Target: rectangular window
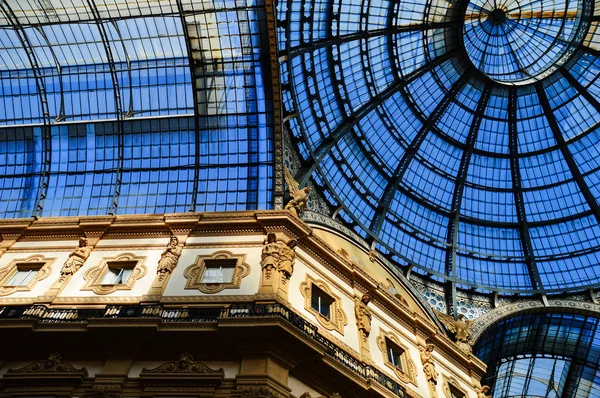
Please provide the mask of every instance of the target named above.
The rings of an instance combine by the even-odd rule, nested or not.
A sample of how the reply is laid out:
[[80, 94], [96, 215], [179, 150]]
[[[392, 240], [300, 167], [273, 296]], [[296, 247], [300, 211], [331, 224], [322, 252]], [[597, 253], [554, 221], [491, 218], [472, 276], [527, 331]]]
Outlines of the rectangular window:
[[401, 358], [404, 351], [396, 344], [390, 340], [386, 338], [385, 340], [387, 349], [388, 359], [391, 364], [403, 372], [403, 366]]
[[205, 261], [205, 267], [200, 283], [212, 284], [229, 283], [233, 282], [233, 277], [237, 261], [236, 259], [210, 259]]
[[123, 261], [121, 262], [107, 262], [108, 268], [106, 273], [103, 277], [101, 281], [101, 285], [110, 285], [125, 284], [131, 275], [137, 263], [138, 262], [132, 261]]
[[5, 286], [27, 286], [35, 276], [38, 271], [43, 267], [44, 263], [17, 263], [17, 270], [8, 280], [5, 284]]
[[334, 303], [334, 299], [317, 286], [313, 284], [312, 287], [312, 291], [311, 304], [312, 308], [325, 317], [331, 319], [330, 309], [332, 304]]

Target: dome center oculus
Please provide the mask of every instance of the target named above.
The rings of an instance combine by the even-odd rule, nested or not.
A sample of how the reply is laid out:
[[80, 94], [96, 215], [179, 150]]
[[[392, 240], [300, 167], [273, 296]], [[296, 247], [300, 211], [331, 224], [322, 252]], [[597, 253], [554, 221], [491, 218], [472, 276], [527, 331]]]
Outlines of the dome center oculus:
[[592, 0], [539, 0], [535, 2], [510, 0], [491, 1], [487, 0], [471, 0], [466, 8], [463, 29], [463, 40], [465, 49], [472, 64], [484, 74], [495, 81], [510, 85], [522, 85], [532, 83], [552, 74], [557, 68], [566, 63], [582, 40], [589, 26], [588, 17], [592, 10]]

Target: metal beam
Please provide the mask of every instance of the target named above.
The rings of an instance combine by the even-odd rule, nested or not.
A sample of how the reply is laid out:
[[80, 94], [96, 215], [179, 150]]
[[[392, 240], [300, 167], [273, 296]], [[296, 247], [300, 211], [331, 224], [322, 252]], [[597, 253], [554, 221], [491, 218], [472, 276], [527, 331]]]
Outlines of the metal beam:
[[556, 120], [541, 82], [535, 83], [535, 85], [538, 96], [546, 117], [555, 139], [574, 179], [579, 189], [593, 213], [598, 223], [600, 224], [600, 206], [591, 192], [580, 171], [578, 166], [573, 157], [568, 147]]
[[49, 107], [45, 85], [41, 69], [32, 45], [23, 27], [19, 23], [13, 11], [7, 2], [0, 2], [0, 9], [14, 28], [21, 45], [25, 51], [35, 79], [39, 97], [43, 123], [41, 127], [42, 133], [42, 163], [39, 186], [35, 204], [31, 215], [36, 218], [42, 215], [49, 184], [51, 161], [51, 153], [52, 137]]
[[191, 201], [189, 208], [190, 213], [196, 211], [200, 171], [200, 116], [197, 101], [197, 83], [195, 75], [195, 61], [193, 55], [193, 49], [187, 28], [187, 23], [183, 7], [181, 0], [176, 0], [176, 4], [179, 12], [181, 22], [187, 50], [193, 97], [194, 113], [194, 135], [195, 139], [194, 170], [193, 187]]
[[510, 161], [514, 201], [515, 203], [523, 254], [530, 278], [530, 282], [533, 290], [541, 290], [543, 287], [536, 262], [529, 232], [529, 227], [524, 203], [522, 183], [518, 155], [519, 154], [518, 147], [517, 112], [517, 89], [512, 86], [509, 90], [508, 112], [509, 148], [511, 157]]
[[313, 162], [299, 173], [296, 178], [301, 187], [307, 182], [311, 175], [325, 156], [336, 144], [343, 137], [369, 113], [380, 105], [404, 87], [424, 74], [438, 66], [452, 57], [456, 50], [453, 50], [437, 58], [433, 61], [424, 65], [411, 73], [404, 78], [397, 80], [376, 96], [372, 98], [360, 108], [347, 117], [331, 134], [320, 146], [313, 151]]
[[412, 160], [418, 151], [422, 143], [433, 126], [437, 123], [451, 101], [467, 82], [471, 75], [471, 68], [458, 79], [446, 93], [408, 146], [403, 156], [399, 162], [385, 189], [383, 190], [384, 194], [375, 212], [376, 215], [372, 221], [370, 230], [374, 232], [375, 236], [379, 234], [388, 208], [401, 181], [403, 176]]
[[122, 112], [120, 91], [116, 68], [112, 51], [106, 30], [100, 17], [100, 14], [93, 0], [86, 0], [88, 6], [97, 25], [106, 54], [110, 71], [113, 87], [117, 124], [118, 151], [117, 166], [115, 174], [115, 182], [112, 201], [109, 214], [116, 214], [118, 205], [122, 180], [122, 176], [124, 152], [124, 139], [123, 116]]
[[432, 29], [436, 29], [451, 28], [461, 26], [460, 22], [439, 22], [435, 23], [425, 23], [416, 25], [394, 26], [386, 28], [367, 31], [363, 31], [337, 36], [333, 36], [323, 39], [317, 40], [313, 42], [293, 47], [286, 51], [281, 52], [281, 56], [287, 56], [291, 59], [309, 52], [313, 52], [318, 49], [330, 47], [353, 41], [370, 39], [375, 37], [388, 36], [400, 33], [407, 32], [422, 31]]
[[[451, 212], [447, 230], [445, 266], [445, 271], [448, 276], [452, 277], [456, 277], [456, 254], [461, 206], [468, 170], [484, 113], [490, 99], [492, 90], [492, 85], [489, 80], [485, 86], [479, 100], [469, 132], [465, 143], [466, 147], [463, 153], [457, 175], [455, 179], [455, 185], [451, 205]], [[452, 310], [452, 314], [457, 315], [455, 310], [456, 306], [456, 284], [451, 282], [450, 291], [450, 296], [446, 291], [447, 309]]]
[[581, 95], [596, 109], [596, 111], [600, 113], [600, 101], [593, 95], [568, 71], [564, 65], [559, 68], [559, 71], [565, 78], [577, 91]]

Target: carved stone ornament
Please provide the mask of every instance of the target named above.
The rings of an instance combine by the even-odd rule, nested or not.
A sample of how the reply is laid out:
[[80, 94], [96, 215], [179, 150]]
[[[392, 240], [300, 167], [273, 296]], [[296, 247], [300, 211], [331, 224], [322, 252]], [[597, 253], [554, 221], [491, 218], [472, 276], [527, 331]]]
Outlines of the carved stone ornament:
[[[38, 282], [46, 278], [51, 274], [52, 270], [51, 266], [56, 259], [57, 258], [46, 258], [42, 255], [34, 255], [23, 259], [14, 259], [4, 267], [0, 269], [0, 296], [6, 296], [18, 292], [31, 291]], [[20, 266], [32, 266], [34, 265], [38, 265], [41, 267], [36, 272], [35, 276], [25, 285], [8, 286], [7, 284], [10, 279], [18, 271]]]
[[80, 395], [80, 398], [120, 398], [123, 396], [118, 392], [114, 391], [107, 387], [103, 386], [102, 387], [96, 388]]
[[477, 398], [491, 398], [491, 396], [486, 394], [490, 391], [490, 387], [488, 386], [482, 386], [481, 388], [477, 387], [475, 387], [476, 395], [477, 393]]
[[[328, 330], [335, 330], [344, 336], [344, 327], [348, 322], [348, 318], [342, 307], [341, 298], [333, 293], [329, 286], [324, 281], [314, 279], [308, 273], [306, 276], [306, 280], [300, 284], [300, 289], [301, 293], [304, 298], [304, 306], [305, 310], [313, 314], [319, 324]], [[328, 318], [324, 316], [313, 308], [311, 303], [313, 286], [316, 286], [328, 295], [333, 299], [330, 310], [330, 317]]]
[[166, 277], [167, 275], [171, 274], [177, 263], [182, 252], [182, 248], [179, 244], [179, 239], [175, 236], [171, 236], [171, 237], [167, 246], [161, 255], [161, 259], [159, 261], [157, 269], [158, 280], [162, 282]]
[[[328, 396], [324, 396], [314, 397], [315, 398], [342, 398], [340, 394], [338, 393], [333, 393], [333, 394]], [[298, 398], [312, 398], [309, 392], [305, 392]]]
[[285, 206], [285, 210], [291, 211], [289, 212], [296, 217], [299, 217], [302, 213], [306, 206], [308, 202], [308, 195], [311, 190], [312, 189], [308, 187], [300, 188], [298, 182], [294, 179], [289, 170], [285, 166], [285, 180], [288, 186], [289, 193], [291, 198]]
[[431, 398], [437, 398], [437, 392], [436, 388], [438, 379], [438, 374], [435, 367], [435, 363], [433, 361], [433, 357], [432, 353], [436, 346], [432, 344], [428, 344], [424, 347], [419, 345], [420, 356], [421, 362], [423, 366], [423, 371], [425, 375], [428, 385]]
[[364, 361], [369, 361], [371, 358], [370, 354], [369, 339], [368, 340], [371, 330], [372, 313], [368, 306], [372, 296], [368, 293], [365, 293], [359, 301], [357, 297], [355, 300], [355, 315], [359, 338], [359, 342], [361, 350], [361, 356]]
[[200, 361], [194, 361], [193, 357], [188, 353], [183, 353], [177, 361], [168, 362], [152, 369], [143, 368], [142, 373], [183, 373], [206, 374], [215, 374], [224, 375], [224, 372], [222, 368], [216, 370], [212, 369]]
[[387, 279], [383, 282], [379, 283], [378, 287], [382, 288], [383, 289], [389, 294], [397, 300], [405, 307], [409, 308], [409, 305], [405, 298], [403, 297], [395, 287], [394, 284], [390, 278], [385, 278]]
[[472, 350], [472, 347], [469, 343], [470, 331], [473, 321], [471, 320], [464, 320], [464, 314], [459, 314], [456, 320], [452, 316], [436, 311], [436, 314], [440, 320], [454, 335], [456, 344], [458, 348], [467, 354], [471, 354]]
[[21, 368], [15, 369], [8, 369], [7, 374], [40, 373], [73, 373], [82, 374], [85, 378], [89, 374], [85, 368], [78, 369], [74, 367], [68, 362], [61, 360], [61, 356], [57, 352], [49, 355], [47, 359], [34, 362]]
[[468, 392], [463, 389], [459, 386], [459, 384], [455, 378], [447, 376], [445, 376], [442, 385], [442, 389], [444, 394], [446, 398], [454, 398], [454, 396], [452, 392], [451, 387], [463, 394], [465, 398], [469, 396]]
[[[246, 262], [246, 254], [237, 254], [227, 251], [218, 251], [208, 255], [198, 255], [194, 264], [191, 265], [185, 269], [184, 274], [187, 281], [184, 289], [197, 289], [203, 293], [212, 294], [217, 293], [225, 289], [239, 289], [243, 278], [249, 275], [251, 268]], [[228, 260], [230, 259], [235, 260], [235, 267], [231, 282], [217, 283], [201, 283], [202, 277], [206, 268], [206, 263], [212, 260]]]
[[286, 301], [288, 300], [288, 295], [289, 281], [293, 273], [296, 255], [295, 250], [298, 241], [292, 239], [286, 243], [277, 240], [276, 234], [271, 232], [267, 234], [267, 239], [264, 243], [261, 255], [261, 281], [259, 289], [259, 293], [277, 293], [279, 297]]
[[230, 396], [233, 398], [279, 398], [275, 394], [268, 389], [263, 387], [264, 388], [253, 388], [235, 392]]
[[72, 252], [67, 260], [63, 265], [60, 272], [59, 283], [63, 283], [66, 279], [76, 273], [83, 265], [89, 256], [93, 248], [88, 245], [88, 241], [86, 237], [81, 237], [79, 240], [79, 246]]
[[[411, 358], [409, 349], [401, 343], [400, 339], [395, 333], [383, 331], [380, 327], [379, 334], [376, 341], [379, 349], [381, 351], [384, 363], [388, 368], [392, 369], [398, 378], [405, 383], [410, 383], [418, 387], [417, 376], [417, 369], [415, 363]], [[390, 362], [388, 355], [388, 349], [386, 339], [398, 346], [403, 351], [400, 356], [401, 368], [396, 366]]]
[[[119, 290], [130, 290], [134, 287], [135, 282], [145, 276], [147, 272], [147, 268], [144, 264], [146, 257], [140, 256], [136, 256], [131, 253], [124, 253], [114, 257], [104, 257], [99, 264], [89, 269], [84, 275], [85, 283], [81, 290], [90, 290], [99, 295], [107, 295]], [[109, 264], [114, 263], [130, 263], [135, 262], [132, 273], [124, 283], [120, 284], [103, 284], [102, 281], [109, 269]]]

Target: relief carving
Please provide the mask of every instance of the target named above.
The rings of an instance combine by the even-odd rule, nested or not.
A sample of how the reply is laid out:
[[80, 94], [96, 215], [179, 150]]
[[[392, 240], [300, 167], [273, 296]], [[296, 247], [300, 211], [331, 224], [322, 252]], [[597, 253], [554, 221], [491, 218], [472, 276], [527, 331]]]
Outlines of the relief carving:
[[433, 357], [432, 353], [435, 347], [433, 344], [427, 344], [427, 347], [419, 346], [420, 356], [421, 362], [423, 366], [423, 371], [425, 375], [428, 385], [431, 397], [433, 398], [437, 398], [437, 392], [436, 388], [438, 379], [438, 374], [435, 367], [435, 363], [433, 361]]
[[200, 361], [194, 361], [193, 357], [189, 353], [183, 353], [180, 357], [178, 361], [171, 361], [152, 369], [143, 368], [141, 373], [185, 373], [208, 374], [218, 374], [223, 376], [224, 372], [222, 368], [216, 370], [212, 369]]
[[173, 270], [176, 266], [182, 251], [182, 247], [179, 244], [179, 239], [175, 236], [171, 236], [170, 240], [167, 246], [161, 255], [157, 268], [158, 280], [162, 282], [168, 274], [171, 274]]
[[49, 373], [47, 372], [56, 373], [81, 373], [85, 378], [88, 374], [86, 368], [77, 369], [68, 362], [61, 360], [61, 355], [57, 353], [54, 353], [49, 355], [47, 359], [34, 362], [19, 369], [8, 369], [7, 372], [12, 374], [17, 373]]
[[263, 387], [264, 388], [255, 388], [243, 390], [244, 391], [235, 392], [230, 396], [233, 398], [277, 398], [279, 397], [268, 389]]
[[391, 279], [387, 278], [386, 278], [385, 282], [383, 282], [379, 283], [378, 287], [382, 288], [389, 294], [401, 303], [404, 307], [409, 307], [408, 303], [405, 298], [401, 295], [395, 287]]
[[83, 265], [89, 256], [93, 248], [90, 246], [88, 246], [88, 239], [85, 237], [81, 237], [79, 240], [79, 247], [72, 252], [60, 271], [59, 283], [63, 283], [66, 279], [76, 273]]
[[367, 306], [371, 300], [371, 296], [368, 292], [362, 296], [361, 300], [355, 299], [355, 312], [356, 322], [359, 334], [359, 340], [361, 351], [361, 356], [364, 361], [369, 362], [371, 357], [368, 338], [371, 331], [371, 325], [372, 315], [371, 311]]
[[295, 249], [297, 242], [293, 239], [286, 243], [277, 241], [275, 233], [267, 233], [267, 240], [264, 244], [261, 256], [261, 284], [259, 289], [259, 293], [276, 293], [282, 298], [287, 301], [288, 297], [288, 289], [289, 281], [293, 273], [296, 254]]

